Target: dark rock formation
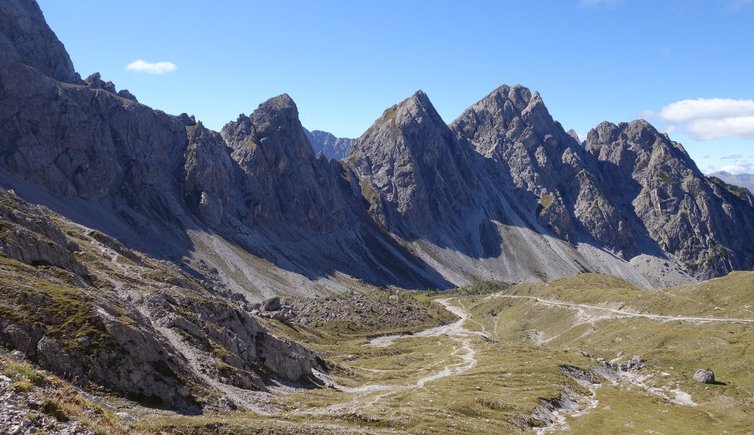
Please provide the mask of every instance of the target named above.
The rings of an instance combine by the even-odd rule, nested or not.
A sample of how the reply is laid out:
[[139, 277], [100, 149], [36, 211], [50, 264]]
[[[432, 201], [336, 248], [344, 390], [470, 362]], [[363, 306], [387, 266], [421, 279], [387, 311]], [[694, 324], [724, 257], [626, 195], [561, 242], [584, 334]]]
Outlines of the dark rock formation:
[[229, 123], [222, 129], [222, 137], [232, 150], [232, 158], [237, 162], [244, 174], [242, 179], [243, 207], [246, 211], [242, 219], [248, 225], [269, 227], [274, 230], [288, 224], [320, 232], [332, 230], [346, 225], [346, 207], [344, 195], [338, 183], [337, 165], [331, 165], [326, 159], [316, 159], [299, 120], [296, 105], [290, 97], [284, 94], [262, 103], [249, 117], [242, 115], [234, 122]]
[[637, 220], [642, 229], [668, 254], [683, 264], [697, 277], [708, 278], [725, 274], [736, 269], [749, 269], [754, 267], [754, 236], [751, 230], [754, 226], [754, 198], [747, 191], [737, 191], [704, 176], [680, 144], [672, 141], [644, 120], [616, 125], [604, 122], [590, 132], [586, 143], [587, 151], [597, 159], [599, 171], [606, 180], [610, 196], [625, 214]]
[[80, 77], [75, 71], [69, 56], [63, 45], [46, 23], [41, 10], [34, 0], [4, 0], [0, 5], [0, 51], [4, 51], [6, 55], [17, 56], [24, 64], [37, 70], [42, 74], [63, 82], [72, 83], [77, 83], [81, 81]]
[[421, 90], [411, 97], [385, 111], [381, 117], [356, 142], [347, 163], [354, 168], [361, 180], [362, 193], [369, 202], [371, 215], [388, 230], [409, 238], [428, 233], [438, 228], [449, 228], [456, 224], [463, 210], [474, 205], [474, 172], [469, 161], [469, 150], [457, 141], [450, 130]]

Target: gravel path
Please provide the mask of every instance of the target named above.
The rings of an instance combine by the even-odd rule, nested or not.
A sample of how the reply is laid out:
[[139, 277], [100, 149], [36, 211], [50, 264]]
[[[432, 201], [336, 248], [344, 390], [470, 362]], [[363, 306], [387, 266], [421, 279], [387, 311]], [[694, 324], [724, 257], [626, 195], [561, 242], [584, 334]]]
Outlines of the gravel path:
[[735, 323], [754, 323], [754, 319], [742, 318], [710, 317], [674, 316], [638, 312], [585, 304], [580, 304], [544, 299], [532, 296], [514, 295], [503, 295], [497, 294], [489, 297], [493, 298], [528, 299], [547, 305], [597, 310], [614, 314], [618, 317], [639, 317], [662, 321], [684, 321], [696, 323], [720, 322]]

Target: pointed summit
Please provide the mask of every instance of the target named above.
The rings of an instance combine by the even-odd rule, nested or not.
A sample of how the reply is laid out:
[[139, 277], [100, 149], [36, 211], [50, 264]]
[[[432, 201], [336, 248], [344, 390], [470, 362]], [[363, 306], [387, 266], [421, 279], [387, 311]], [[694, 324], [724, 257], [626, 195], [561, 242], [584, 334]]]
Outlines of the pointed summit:
[[[377, 119], [364, 136], [369, 135], [372, 130], [376, 128], [389, 127], [394, 133], [407, 132], [412, 129], [426, 127], [436, 129], [447, 129], [447, 126], [432, 104], [428, 96], [422, 90], [418, 90], [409, 97], [394, 105], [384, 111], [381, 117]], [[394, 130], [396, 126], [399, 130]]]
[[296, 104], [288, 94], [281, 94], [262, 103], [248, 116], [240, 115], [236, 121], [230, 122], [222, 129], [222, 135], [228, 145], [237, 150], [251, 150], [259, 145], [266, 150], [269, 158], [274, 155], [280, 157], [280, 153], [288, 155], [294, 155], [301, 158], [313, 158], [314, 155], [300, 122]]
[[567, 137], [571, 139], [557, 122], [552, 119], [539, 93], [533, 93], [526, 87], [520, 85], [512, 86], [502, 85], [462, 113], [459, 117], [450, 124], [450, 128], [458, 135], [469, 139], [478, 151], [484, 155], [488, 155], [504, 142], [511, 141], [527, 132], [535, 135], [539, 139], [526, 141], [527, 150], [548, 136], [559, 139]]
[[429, 98], [423, 90], [417, 90], [415, 93], [398, 104], [398, 106], [421, 109], [428, 112], [435, 111], [435, 110]]
[[682, 178], [687, 174], [702, 178], [702, 173], [681, 145], [669, 139], [667, 135], [658, 131], [654, 126], [645, 120], [639, 119], [626, 123], [614, 124], [606, 121], [601, 123], [587, 134], [586, 150], [599, 160], [608, 161], [617, 164], [623, 177], [631, 177], [634, 171], [668, 164], [671, 172], [680, 171], [675, 174]]
[[475, 183], [469, 160], [468, 149], [459, 144], [424, 92], [418, 91], [410, 97], [386, 110], [380, 118], [357, 140], [347, 161], [363, 179], [362, 188], [365, 197], [371, 203], [370, 211], [381, 224], [391, 231], [410, 236], [427, 232], [436, 226], [450, 222], [459, 210], [473, 201], [469, 186]]

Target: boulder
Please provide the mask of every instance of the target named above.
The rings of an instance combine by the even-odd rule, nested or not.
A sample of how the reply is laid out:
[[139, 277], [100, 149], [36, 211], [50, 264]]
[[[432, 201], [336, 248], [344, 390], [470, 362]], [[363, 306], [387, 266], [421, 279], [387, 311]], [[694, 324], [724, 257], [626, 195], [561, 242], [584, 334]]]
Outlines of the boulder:
[[693, 376], [693, 380], [701, 383], [710, 384], [715, 383], [715, 376], [712, 370], [706, 369], [698, 369]]
[[281, 309], [282, 307], [279, 297], [273, 297], [263, 302], [262, 306], [262, 310], [265, 311], [271, 312], [272, 311], [277, 311]]

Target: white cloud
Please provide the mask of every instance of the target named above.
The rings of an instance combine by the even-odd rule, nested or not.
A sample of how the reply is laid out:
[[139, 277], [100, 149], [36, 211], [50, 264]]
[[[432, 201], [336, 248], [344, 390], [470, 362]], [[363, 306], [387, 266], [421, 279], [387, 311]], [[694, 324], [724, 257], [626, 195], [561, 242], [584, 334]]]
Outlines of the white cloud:
[[135, 72], [142, 72], [150, 74], [161, 74], [174, 71], [178, 68], [174, 63], [165, 61], [151, 63], [143, 60], [139, 59], [131, 63], [126, 66], [127, 70]]
[[724, 171], [733, 174], [750, 173], [748, 174], [754, 173], [754, 165], [751, 161], [742, 159], [729, 164], [725, 164], [718, 167], [716, 167], [716, 171]]
[[712, 99], [689, 99], [676, 102], [667, 105], [658, 112], [644, 111], [642, 115], [652, 118], [656, 117], [665, 122], [665, 131], [684, 131], [696, 140], [707, 140], [730, 137], [754, 139], [754, 100], [743, 100], [714, 98]]

